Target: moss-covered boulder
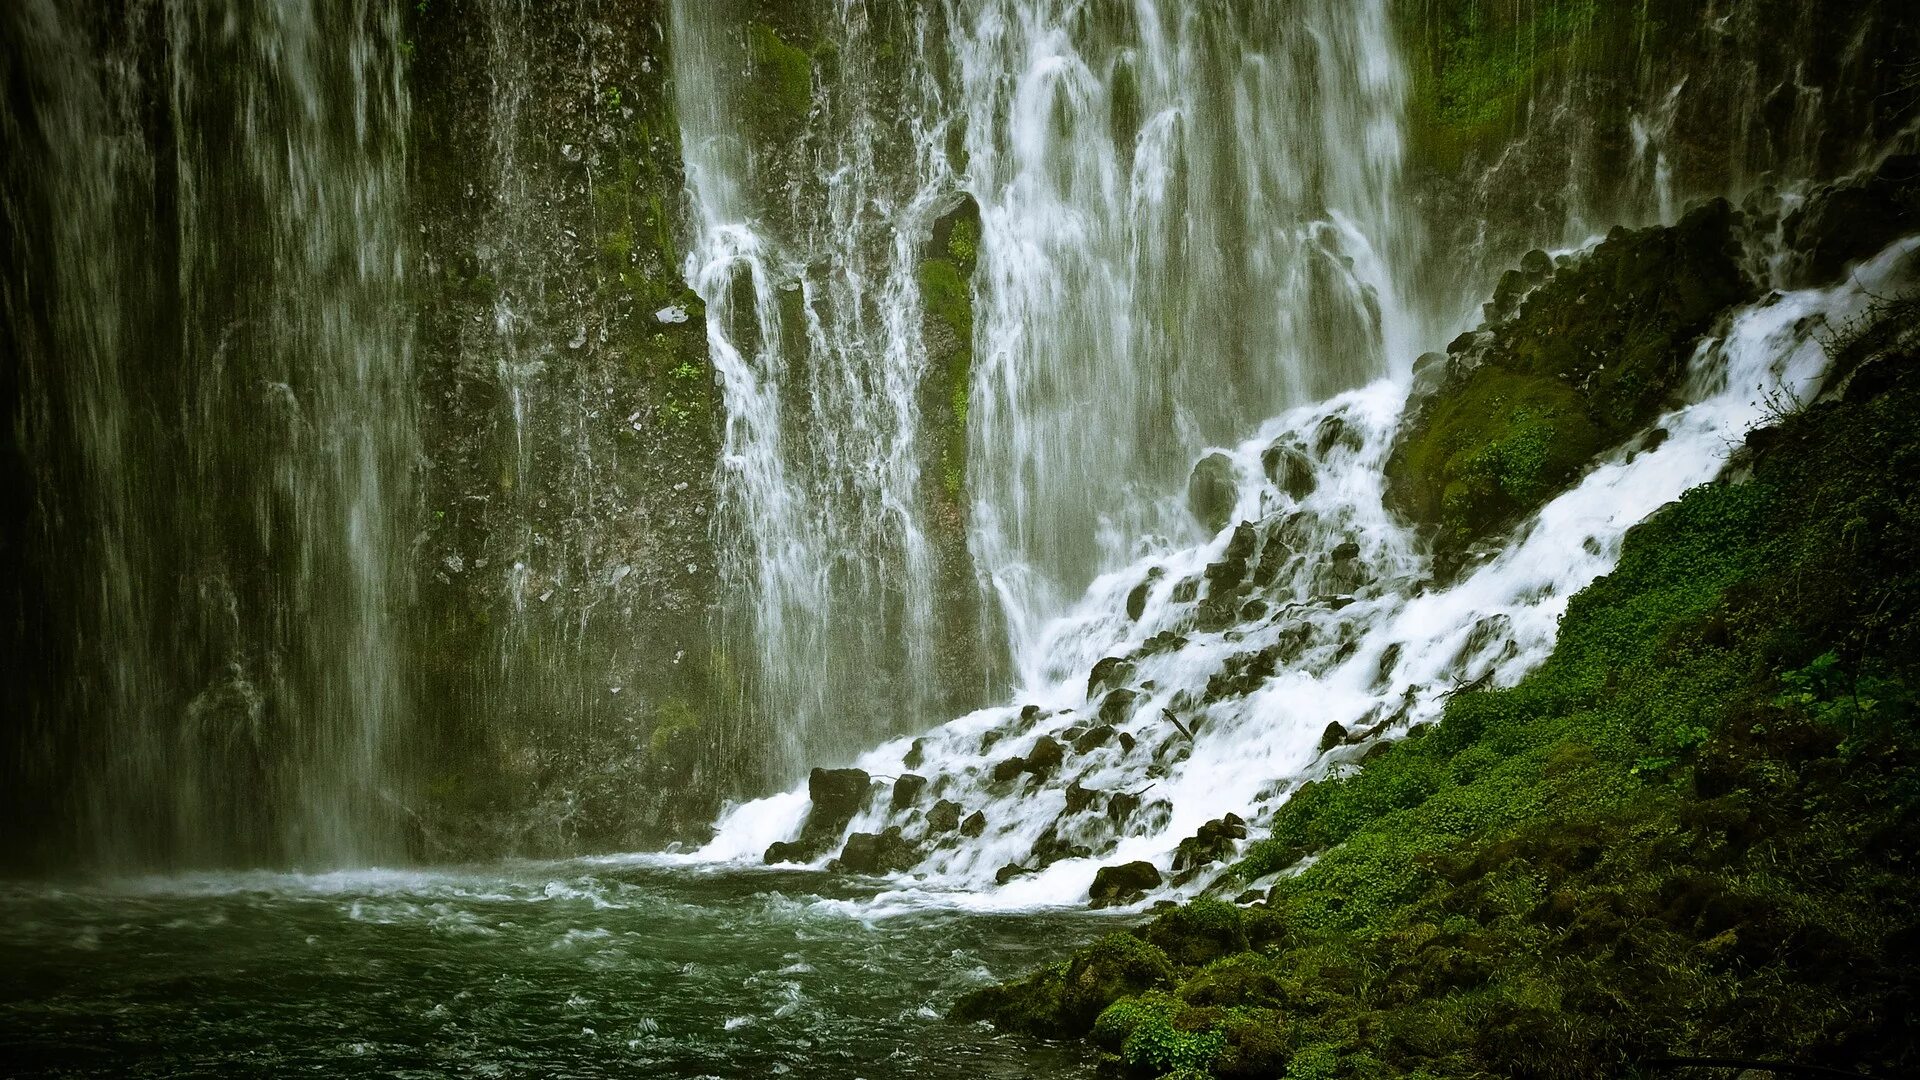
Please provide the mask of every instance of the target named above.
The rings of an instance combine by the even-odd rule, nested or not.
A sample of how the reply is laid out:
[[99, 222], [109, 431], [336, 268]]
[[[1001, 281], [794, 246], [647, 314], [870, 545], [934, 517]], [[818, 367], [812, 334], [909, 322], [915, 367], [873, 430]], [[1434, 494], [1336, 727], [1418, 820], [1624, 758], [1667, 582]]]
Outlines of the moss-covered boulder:
[[1616, 231], [1607, 240], [1527, 293], [1515, 313], [1450, 346], [1447, 374], [1432, 397], [1416, 403], [1387, 464], [1388, 500], [1395, 510], [1432, 531], [1443, 558], [1529, 513], [1572, 482], [1593, 456], [1633, 435], [1665, 407], [1683, 380], [1698, 343], [1727, 309], [1753, 296], [1754, 288], [1740, 267], [1735, 211], [1722, 199], [1692, 210], [1675, 226]]
[[1101, 1013], [1116, 1001], [1173, 985], [1175, 971], [1164, 951], [1130, 934], [1117, 932], [1102, 938], [1061, 965], [1041, 970], [1022, 982], [984, 989], [962, 997], [953, 1008], [955, 1017], [967, 1020], [986, 1020], [1008, 1029], [1049, 1038], [1082, 1037], [1090, 1032]]

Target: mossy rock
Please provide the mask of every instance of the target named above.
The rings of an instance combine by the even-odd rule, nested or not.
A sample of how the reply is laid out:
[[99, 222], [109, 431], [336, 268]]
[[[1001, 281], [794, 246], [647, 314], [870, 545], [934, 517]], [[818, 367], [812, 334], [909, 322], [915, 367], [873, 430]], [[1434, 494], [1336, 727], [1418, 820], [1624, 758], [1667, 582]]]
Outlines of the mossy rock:
[[1671, 402], [1700, 340], [1728, 309], [1752, 297], [1755, 288], [1738, 265], [1734, 210], [1722, 199], [1690, 211], [1676, 226], [1617, 232], [1575, 264], [1561, 270], [1525, 297], [1516, 314], [1455, 345], [1452, 373], [1403, 427], [1387, 466], [1389, 503], [1398, 513], [1435, 530], [1437, 547], [1445, 557], [1526, 515], [1571, 483], [1594, 456], [1633, 435]]
[[807, 120], [812, 108], [813, 60], [805, 50], [789, 43], [774, 27], [761, 22], [750, 22], [747, 26], [748, 52], [752, 74], [749, 99], [762, 135], [772, 138], [788, 134]]
[[1114, 933], [1100, 939], [1064, 964], [1044, 969], [1022, 982], [984, 989], [962, 997], [953, 1008], [955, 1017], [966, 1020], [988, 1020], [1002, 1027], [1048, 1038], [1074, 1038], [1088, 1035], [1101, 1013], [1118, 1000], [1173, 985], [1175, 971], [1164, 951], [1127, 933]]

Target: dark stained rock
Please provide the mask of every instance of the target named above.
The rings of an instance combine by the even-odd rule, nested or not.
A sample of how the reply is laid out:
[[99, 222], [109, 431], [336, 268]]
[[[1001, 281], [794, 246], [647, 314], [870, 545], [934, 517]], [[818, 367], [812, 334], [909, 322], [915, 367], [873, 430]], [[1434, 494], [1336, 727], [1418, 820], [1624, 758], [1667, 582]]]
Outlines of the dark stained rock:
[[900, 776], [896, 781], [893, 789], [890, 808], [895, 811], [903, 810], [915, 803], [928, 784], [927, 777], [911, 773], [907, 773]]
[[1098, 717], [1102, 723], [1115, 726], [1130, 718], [1139, 696], [1137, 692], [1122, 687], [1111, 692], [1103, 699], [1098, 711]]
[[998, 783], [1003, 783], [1014, 780], [1027, 771], [1027, 762], [1025, 758], [1017, 756], [996, 762], [991, 770], [991, 778]]
[[1237, 815], [1229, 814], [1205, 824], [1193, 836], [1181, 841], [1177, 847], [1172, 867], [1176, 873], [1196, 869], [1223, 859], [1232, 852], [1234, 842], [1246, 838], [1245, 822]]
[[1792, 282], [1797, 287], [1825, 285], [1838, 278], [1847, 266], [1868, 258], [1911, 229], [1911, 222], [1920, 217], [1920, 155], [1897, 155], [1888, 158], [1878, 169], [1854, 182], [1837, 184], [1817, 191], [1782, 224], [1790, 248], [1800, 253]]
[[1331, 553], [1333, 559], [1337, 561], [1347, 561], [1358, 557], [1360, 553], [1360, 545], [1354, 541], [1346, 541], [1336, 546]]
[[1123, 792], [1114, 792], [1109, 796], [1107, 806], [1107, 816], [1116, 828], [1122, 828], [1133, 814], [1138, 810], [1142, 803], [1142, 798], [1138, 794]]
[[1130, 904], [1142, 899], [1147, 891], [1157, 887], [1164, 881], [1160, 871], [1149, 862], [1136, 861], [1129, 863], [1104, 867], [1097, 872], [1089, 893], [1091, 905], [1097, 908]]
[[1002, 866], [996, 871], [995, 878], [996, 885], [1004, 885], [1018, 877], [1029, 875], [1036, 871], [1032, 868], [1026, 867], [1019, 864], [1010, 863]]
[[800, 845], [796, 842], [775, 842], [769, 846], [763, 856], [763, 862], [769, 865], [788, 862], [801, 862], [808, 861]]
[[1324, 753], [1339, 745], [1346, 740], [1348, 733], [1346, 728], [1337, 722], [1330, 722], [1324, 730], [1319, 746], [1320, 753]]
[[1262, 463], [1268, 479], [1278, 488], [1296, 501], [1303, 499], [1313, 491], [1315, 483], [1311, 462], [1304, 451], [1294, 446], [1276, 442], [1262, 454]]
[[1088, 810], [1101, 794], [1098, 790], [1083, 787], [1077, 781], [1070, 784], [1065, 793], [1066, 799], [1065, 810], [1067, 814], [1075, 814]]
[[1044, 868], [1056, 862], [1068, 859], [1089, 857], [1092, 853], [1087, 847], [1070, 842], [1060, 835], [1058, 829], [1060, 822], [1056, 821], [1034, 844], [1029, 857], [1037, 868]]
[[878, 834], [854, 833], [848, 839], [838, 859], [830, 864], [830, 868], [847, 872], [872, 874], [903, 871], [911, 868], [919, 860], [919, 853], [912, 844], [904, 839], [900, 828], [895, 825]]
[[1228, 523], [1238, 496], [1237, 481], [1232, 460], [1226, 454], [1217, 452], [1206, 456], [1197, 463], [1190, 478], [1188, 489], [1188, 506], [1195, 519], [1210, 532], [1217, 532]]
[[1200, 581], [1194, 577], [1177, 582], [1171, 594], [1171, 599], [1177, 603], [1187, 603], [1193, 601], [1198, 595]]
[[908, 769], [916, 768], [923, 764], [925, 756], [924, 749], [925, 739], [915, 739], [904, 758], [904, 764]]
[[1059, 742], [1050, 736], [1041, 736], [1024, 760], [1024, 769], [1042, 778], [1057, 769], [1064, 760], [1064, 749]]
[[1099, 661], [1091, 668], [1086, 695], [1091, 699], [1103, 688], [1123, 686], [1134, 675], [1135, 665], [1125, 658], [1109, 656]]
[[871, 789], [871, 778], [865, 771], [853, 768], [832, 770], [816, 768], [809, 775], [810, 809], [797, 841], [790, 844], [775, 844], [764, 856], [766, 862], [811, 861], [829, 850], [855, 816], [865, 808]]
[[935, 834], [942, 834], [954, 831], [960, 824], [960, 804], [944, 799], [936, 803], [927, 813], [926, 821], [929, 832]]
[[1085, 754], [1103, 745], [1114, 738], [1116, 731], [1111, 725], [1101, 724], [1090, 729], [1076, 738], [1073, 743], [1073, 750], [1079, 754]]
[[1131, 752], [1136, 744], [1136, 739], [1132, 734], [1123, 731], [1116, 734], [1123, 753], [1127, 753]]
[[983, 834], [987, 824], [983, 811], [976, 811], [960, 825], [960, 834], [966, 837], [975, 838]]

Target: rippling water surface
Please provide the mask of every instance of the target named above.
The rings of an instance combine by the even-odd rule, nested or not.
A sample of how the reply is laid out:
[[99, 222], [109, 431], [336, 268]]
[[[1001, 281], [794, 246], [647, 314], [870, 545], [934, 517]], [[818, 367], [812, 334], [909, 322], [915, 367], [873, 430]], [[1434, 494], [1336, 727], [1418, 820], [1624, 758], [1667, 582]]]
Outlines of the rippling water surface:
[[877, 906], [872, 887], [818, 873], [674, 870], [625, 862], [506, 865], [462, 872], [360, 871], [321, 875], [240, 874], [3, 888], [0, 899], [0, 1055], [10, 1076], [284, 1074], [431, 1076], [985, 1078], [1090, 1076], [1083, 1054], [946, 1020], [947, 1007], [963, 991], [1040, 964], [1116, 925], [1112, 919], [1068, 912], [982, 915], [922, 902]]

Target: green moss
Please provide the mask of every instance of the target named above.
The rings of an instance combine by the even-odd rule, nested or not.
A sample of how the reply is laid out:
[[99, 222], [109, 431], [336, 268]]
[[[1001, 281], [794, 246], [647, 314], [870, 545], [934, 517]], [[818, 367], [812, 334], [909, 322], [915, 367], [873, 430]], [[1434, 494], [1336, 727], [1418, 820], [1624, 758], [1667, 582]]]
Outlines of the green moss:
[[1204, 1068], [1219, 1076], [1573, 1076], [1630, 1074], [1639, 1059], [1670, 1054], [1810, 1060], [1869, 1075], [1899, 1075], [1920, 1066], [1920, 1042], [1907, 1024], [1920, 937], [1920, 871], [1909, 851], [1920, 792], [1920, 360], [1909, 334], [1854, 333], [1868, 353], [1843, 400], [1815, 406], [1749, 438], [1750, 481], [1698, 487], [1630, 533], [1615, 571], [1571, 599], [1552, 657], [1514, 688], [1457, 695], [1436, 727], [1348, 776], [1307, 786], [1283, 806], [1237, 872], [1250, 879], [1316, 854], [1317, 860], [1272, 888], [1265, 909], [1240, 913], [1241, 945], [1222, 906], [1198, 903], [1138, 931], [1173, 962], [1175, 985], [1132, 995], [1098, 1017], [1094, 1038], [1140, 1069]]
[[811, 111], [812, 95], [813, 61], [806, 51], [788, 43], [773, 27], [761, 22], [749, 22], [746, 29], [752, 70], [751, 96], [763, 131], [769, 134], [780, 132], [782, 126], [804, 121]]
[[[966, 466], [967, 426], [971, 387], [971, 368], [974, 312], [970, 285], [955, 259], [931, 258], [922, 261], [918, 275], [923, 305], [929, 317], [944, 325], [953, 335], [952, 353], [942, 358], [946, 380], [943, 404], [948, 414], [940, 420], [942, 485], [948, 497], [957, 500], [963, 495]], [[949, 233], [947, 246], [957, 259], [962, 251], [971, 259], [978, 229], [970, 220], [956, 221]]]
[[1596, 454], [1639, 430], [1664, 407], [1685, 373], [1697, 343], [1722, 313], [1751, 295], [1752, 287], [1736, 264], [1732, 208], [1720, 200], [1689, 213], [1674, 227], [1619, 232], [1528, 294], [1516, 313], [1491, 325], [1491, 341], [1463, 355], [1477, 362], [1442, 386], [1436, 397], [1417, 412], [1397, 442], [1387, 468], [1391, 502], [1402, 514], [1437, 528], [1440, 551], [1449, 555], [1530, 511], [1567, 485]]

